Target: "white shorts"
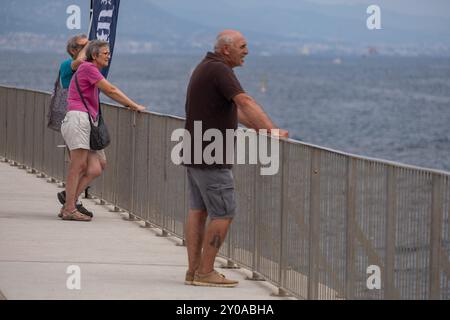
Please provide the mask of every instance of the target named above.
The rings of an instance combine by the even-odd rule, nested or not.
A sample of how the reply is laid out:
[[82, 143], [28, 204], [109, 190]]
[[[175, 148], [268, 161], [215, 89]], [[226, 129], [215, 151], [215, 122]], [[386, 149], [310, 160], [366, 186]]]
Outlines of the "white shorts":
[[[77, 111], [68, 111], [62, 123], [61, 130], [62, 135], [65, 142], [69, 150], [82, 149], [90, 150], [90, 133], [91, 128], [90, 125], [89, 116], [87, 112]], [[91, 150], [93, 152], [97, 152], [97, 153], [101, 159], [106, 160], [104, 150]]]

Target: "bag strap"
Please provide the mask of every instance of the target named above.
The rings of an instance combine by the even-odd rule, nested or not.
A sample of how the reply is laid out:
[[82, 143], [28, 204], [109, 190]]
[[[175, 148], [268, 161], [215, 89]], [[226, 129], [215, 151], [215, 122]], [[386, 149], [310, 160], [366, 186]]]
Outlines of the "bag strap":
[[58, 75], [54, 85], [54, 93], [56, 92], [57, 88], [60, 83], [60, 75], [61, 73], [59, 69], [58, 74]]
[[[88, 107], [87, 106], [86, 102], [81, 92], [81, 91], [78, 80], [77, 72], [74, 74], [75, 78], [75, 79], [77, 90], [82, 101], [89, 115], [89, 120], [92, 125], [92, 122]], [[101, 116], [101, 108], [99, 103], [99, 113]]]

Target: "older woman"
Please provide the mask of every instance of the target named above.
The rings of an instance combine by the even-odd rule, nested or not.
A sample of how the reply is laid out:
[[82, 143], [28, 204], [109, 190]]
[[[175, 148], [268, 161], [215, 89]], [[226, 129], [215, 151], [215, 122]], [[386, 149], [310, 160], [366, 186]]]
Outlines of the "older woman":
[[[99, 89], [110, 98], [135, 111], [144, 111], [145, 107], [134, 102], [116, 87], [106, 80], [99, 71], [108, 65], [110, 58], [109, 44], [104, 41], [94, 40], [89, 43], [86, 49], [86, 61], [80, 65], [70, 84], [68, 99], [68, 111], [61, 128], [62, 135], [70, 151], [70, 164], [66, 182], [66, 192], [65, 203], [60, 212], [60, 217], [65, 220], [90, 221], [91, 217], [78, 211], [75, 201], [85, 188], [96, 178], [101, 175], [102, 171], [106, 164], [105, 154], [103, 150], [97, 151], [90, 150], [90, 128], [89, 115], [95, 122], [99, 111]], [[87, 105], [87, 110], [78, 91], [75, 79], [77, 77], [81, 93]]]

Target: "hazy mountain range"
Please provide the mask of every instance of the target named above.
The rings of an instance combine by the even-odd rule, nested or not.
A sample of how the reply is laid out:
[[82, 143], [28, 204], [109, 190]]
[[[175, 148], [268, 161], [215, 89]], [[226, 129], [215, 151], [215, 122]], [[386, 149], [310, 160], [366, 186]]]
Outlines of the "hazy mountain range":
[[[450, 13], [423, 14], [399, 8], [380, 5], [382, 30], [368, 30], [366, 26], [368, 4], [377, 1], [329, 0], [240, 0], [121, 0], [116, 52], [185, 53], [203, 51], [211, 48], [216, 33], [224, 28], [235, 28], [243, 31], [249, 40], [251, 49], [261, 54], [277, 54], [281, 53], [298, 54], [361, 54], [366, 52], [368, 47], [376, 47], [381, 54], [419, 54], [450, 55]], [[65, 41], [72, 33], [87, 32], [89, 0], [12, 0], [3, 2], [0, 8], [0, 48], [6, 49], [30, 51], [41, 50], [63, 50]], [[82, 23], [81, 30], [67, 30], [66, 25], [67, 14], [65, 9], [72, 4], [80, 5], [82, 12]], [[414, 5], [414, 1], [408, 1], [410, 7]], [[429, 6], [433, 6], [433, 1], [429, 1]], [[382, 5], [386, 0], [379, 0]]]

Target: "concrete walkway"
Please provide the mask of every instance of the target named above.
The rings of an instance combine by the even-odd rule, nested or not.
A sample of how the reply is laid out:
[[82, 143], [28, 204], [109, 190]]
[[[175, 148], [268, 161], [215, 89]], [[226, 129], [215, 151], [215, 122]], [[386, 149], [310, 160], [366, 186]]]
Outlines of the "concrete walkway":
[[[176, 246], [178, 239], [157, 237], [159, 230], [140, 228], [140, 222], [130, 222], [122, 220], [124, 214], [108, 212], [109, 207], [97, 205], [93, 200], [84, 200], [85, 206], [95, 212], [95, 218], [90, 222], [63, 221], [57, 217], [60, 207], [55, 194], [61, 190], [57, 186], [6, 163], [0, 162], [0, 299], [193, 299], [209, 300], [214, 299], [240, 299], [253, 300], [288, 299], [270, 296], [276, 289], [266, 282], [255, 282], [244, 279], [251, 273], [246, 270], [218, 269], [227, 276], [241, 281], [237, 288], [209, 288], [184, 285], [184, 277], [187, 266], [187, 257], [185, 247]], [[80, 268], [80, 290], [67, 288], [67, 281], [74, 278], [75, 273], [67, 273], [68, 267], [74, 265]]]

